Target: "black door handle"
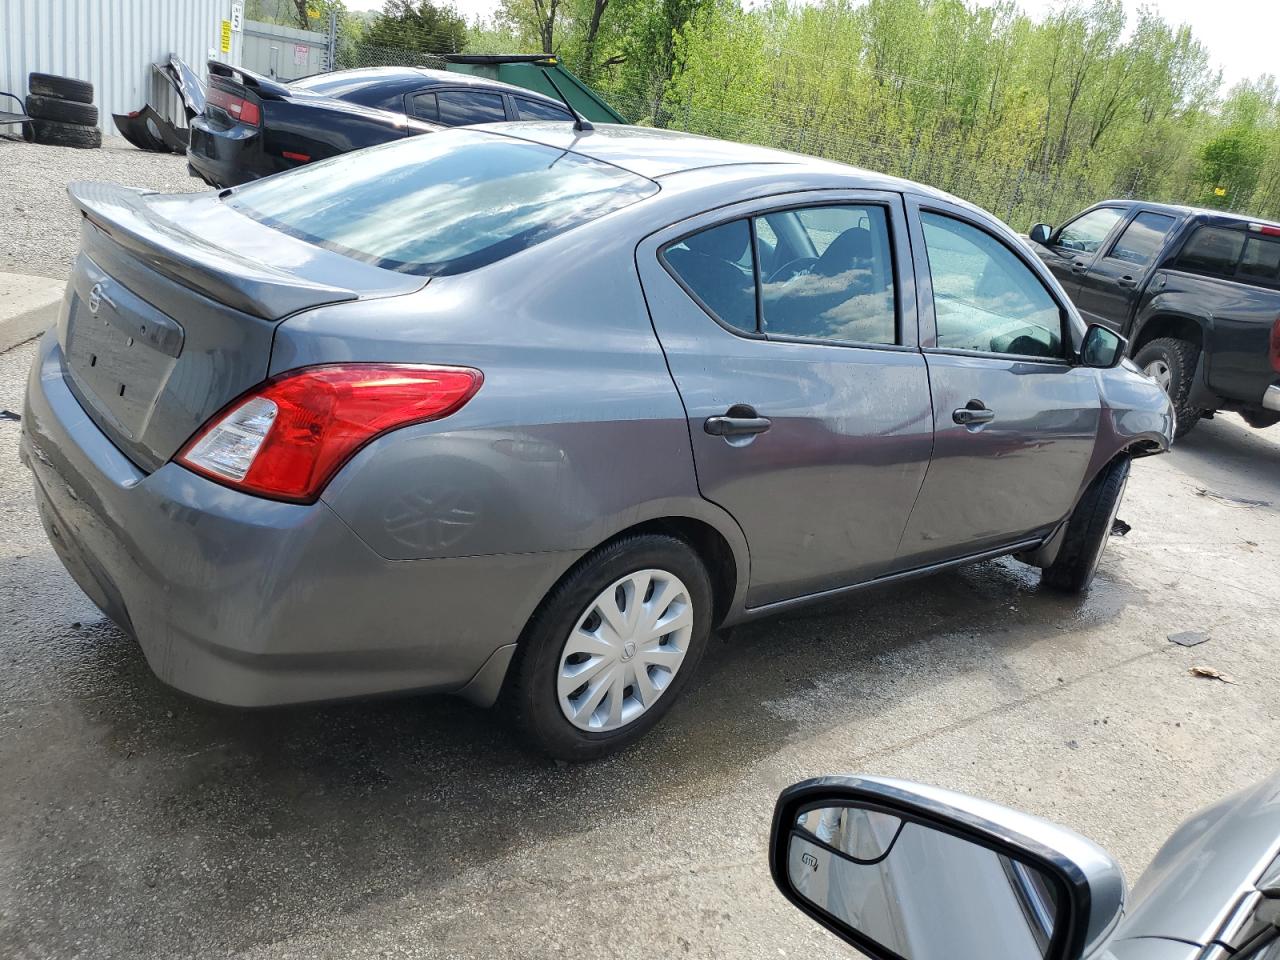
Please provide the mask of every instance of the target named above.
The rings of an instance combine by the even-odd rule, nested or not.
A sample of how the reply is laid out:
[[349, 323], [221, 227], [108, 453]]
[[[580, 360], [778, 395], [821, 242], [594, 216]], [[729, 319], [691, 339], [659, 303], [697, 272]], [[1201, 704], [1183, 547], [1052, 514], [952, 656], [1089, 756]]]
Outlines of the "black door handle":
[[732, 438], [756, 435], [767, 431], [772, 425], [770, 419], [758, 416], [754, 408], [745, 404], [735, 404], [724, 415], [708, 417], [704, 422], [704, 430], [708, 435]]
[[1137, 280], [1131, 276], [1125, 275], [1117, 278], [1117, 283], [1123, 286], [1136, 286]]
[[988, 423], [995, 419], [995, 411], [986, 408], [978, 401], [970, 401], [970, 404], [965, 407], [954, 410], [952, 416], [954, 422], [960, 425], [969, 426]]
[[1082, 273], [1086, 271], [1088, 266], [1086, 262], [1082, 260], [1077, 260], [1072, 265], [1072, 271], [1078, 273]]

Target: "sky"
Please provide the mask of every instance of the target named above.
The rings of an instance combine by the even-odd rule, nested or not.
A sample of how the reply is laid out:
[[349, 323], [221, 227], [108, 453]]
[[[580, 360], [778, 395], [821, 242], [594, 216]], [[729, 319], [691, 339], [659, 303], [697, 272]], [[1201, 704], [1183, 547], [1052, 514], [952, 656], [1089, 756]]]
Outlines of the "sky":
[[[1276, 0], [1123, 0], [1131, 20], [1139, 5], [1150, 6], [1173, 24], [1188, 23], [1209, 52], [1213, 63], [1223, 71], [1224, 89], [1242, 79], [1267, 72], [1280, 73], [1277, 50], [1280, 33], [1280, 2]], [[454, 6], [467, 18], [490, 15], [497, 6], [496, 0], [453, 0]], [[1056, 7], [1061, 0], [1017, 0], [1025, 11], [1038, 19]], [[383, 0], [346, 0], [346, 8], [357, 11], [381, 9]], [[970, 0], [984, 5], [994, 0]]]

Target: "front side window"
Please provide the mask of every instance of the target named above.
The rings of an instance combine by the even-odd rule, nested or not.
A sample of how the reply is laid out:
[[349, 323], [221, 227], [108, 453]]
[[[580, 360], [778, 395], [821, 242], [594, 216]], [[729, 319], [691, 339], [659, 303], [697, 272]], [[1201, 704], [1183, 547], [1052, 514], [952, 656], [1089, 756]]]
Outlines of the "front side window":
[[1004, 354], [1040, 359], [1063, 358], [1062, 310], [1032, 270], [999, 240], [977, 227], [951, 217], [922, 211], [920, 215], [932, 281], [938, 348]]
[[465, 125], [504, 121], [506, 117], [502, 94], [464, 90], [448, 90], [437, 93], [440, 122], [449, 125]]
[[1148, 212], [1143, 212], [1127, 225], [1110, 252], [1109, 257], [1140, 266], [1146, 266], [1153, 260], [1163, 246], [1165, 239], [1175, 222], [1174, 217]]
[[570, 121], [574, 119], [564, 108], [522, 97], [514, 97], [520, 120], [541, 120]]
[[[762, 270], [761, 307], [763, 330], [766, 334], [856, 343], [892, 344], [897, 342], [896, 306], [891, 245], [885, 208], [875, 205], [843, 204], [775, 212], [757, 219], [757, 235], [761, 240], [761, 262], [771, 261], [773, 268], [767, 275]], [[777, 262], [784, 237], [787, 256], [798, 253], [786, 263]], [[766, 238], [775, 238], [771, 249]]]
[[1234, 273], [1236, 264], [1242, 253], [1246, 237], [1243, 230], [1204, 226], [1196, 229], [1183, 248], [1176, 263], [1179, 268], [1195, 272], [1204, 272], [1229, 276]]
[[749, 222], [743, 219], [700, 231], [665, 249], [662, 257], [688, 291], [714, 316], [726, 325], [745, 332], [756, 332], [756, 298], [753, 260], [751, 251]]
[[1119, 209], [1107, 207], [1091, 211], [1064, 226], [1059, 232], [1055, 242], [1060, 247], [1088, 254], [1094, 253], [1099, 249], [1111, 230], [1122, 217], [1122, 213]]
[[657, 183], [612, 165], [563, 150], [473, 130], [449, 130], [349, 153], [237, 188], [224, 200], [232, 209], [300, 239], [386, 269], [426, 276], [454, 275], [489, 264], [657, 193]]

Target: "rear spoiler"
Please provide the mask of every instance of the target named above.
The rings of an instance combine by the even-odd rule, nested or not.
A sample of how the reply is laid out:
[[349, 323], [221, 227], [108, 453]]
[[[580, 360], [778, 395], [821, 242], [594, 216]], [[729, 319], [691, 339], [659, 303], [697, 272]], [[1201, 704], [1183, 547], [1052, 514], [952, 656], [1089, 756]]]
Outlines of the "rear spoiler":
[[101, 182], [79, 181], [69, 184], [67, 193], [86, 219], [110, 236], [116, 243], [144, 259], [149, 266], [178, 283], [243, 312], [273, 321], [317, 305], [359, 299], [353, 290], [313, 282], [291, 273], [276, 270], [209, 242], [156, 213], [146, 200], [156, 192]]
[[220, 77], [241, 85], [265, 99], [286, 99], [290, 94], [289, 89], [278, 81], [244, 69], [228, 65], [217, 60], [209, 60], [207, 64], [209, 77]]

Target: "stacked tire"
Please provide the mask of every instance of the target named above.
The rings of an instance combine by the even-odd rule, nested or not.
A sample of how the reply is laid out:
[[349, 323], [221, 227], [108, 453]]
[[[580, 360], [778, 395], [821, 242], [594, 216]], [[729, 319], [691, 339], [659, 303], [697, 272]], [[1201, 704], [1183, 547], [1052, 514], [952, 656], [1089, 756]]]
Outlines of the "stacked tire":
[[94, 90], [92, 83], [76, 79], [34, 72], [29, 75], [29, 93], [25, 102], [26, 111], [32, 122], [24, 127], [26, 139], [39, 144], [86, 148], [101, 147], [102, 133], [98, 126], [98, 108], [93, 104]]

